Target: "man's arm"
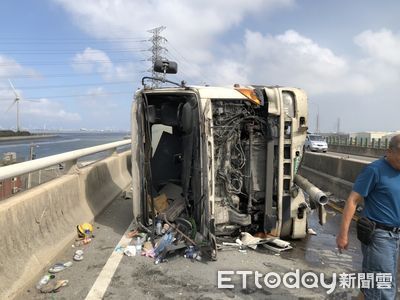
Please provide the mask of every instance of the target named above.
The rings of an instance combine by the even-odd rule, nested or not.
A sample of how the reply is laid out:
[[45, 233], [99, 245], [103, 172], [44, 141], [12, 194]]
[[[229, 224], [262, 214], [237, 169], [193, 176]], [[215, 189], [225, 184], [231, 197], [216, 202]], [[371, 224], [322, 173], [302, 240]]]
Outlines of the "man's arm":
[[352, 191], [349, 196], [346, 202], [343, 212], [342, 220], [339, 233], [336, 239], [336, 242], [338, 247], [340, 251], [343, 249], [347, 249], [348, 245], [348, 233], [350, 225], [352, 218], [354, 215], [358, 204], [362, 202], [363, 198], [360, 194], [354, 191]]

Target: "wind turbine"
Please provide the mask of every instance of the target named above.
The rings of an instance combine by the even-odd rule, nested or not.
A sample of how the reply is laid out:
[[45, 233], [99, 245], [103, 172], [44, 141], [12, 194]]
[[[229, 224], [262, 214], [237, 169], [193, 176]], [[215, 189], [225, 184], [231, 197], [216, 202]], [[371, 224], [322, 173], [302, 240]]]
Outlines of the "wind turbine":
[[21, 131], [20, 130], [19, 112], [19, 105], [20, 97], [14, 87], [9, 78], [8, 80], [10, 85], [15, 95], [15, 98], [11, 105], [10, 105], [6, 111], [7, 113], [14, 105], [15, 103], [17, 106], [17, 132]]
[[[20, 124], [19, 107], [19, 103], [21, 99], [21, 98], [16, 90], [13, 85], [10, 79], [8, 79], [10, 85], [15, 95], [15, 98], [11, 105], [10, 105], [6, 111], [7, 113], [16, 103], [17, 109], [17, 132], [21, 131], [20, 130]], [[37, 102], [39, 102], [40, 101], [28, 100], [25, 99], [24, 101]]]

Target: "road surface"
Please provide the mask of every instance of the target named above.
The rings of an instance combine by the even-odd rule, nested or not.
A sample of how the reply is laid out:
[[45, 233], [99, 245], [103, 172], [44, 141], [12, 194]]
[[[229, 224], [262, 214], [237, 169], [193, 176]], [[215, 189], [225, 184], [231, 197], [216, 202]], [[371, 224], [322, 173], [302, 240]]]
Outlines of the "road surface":
[[[56, 275], [56, 279], [68, 279], [70, 283], [55, 294], [40, 294], [34, 287], [40, 276], [31, 283], [29, 288], [21, 292], [17, 299], [102, 299], [96, 297], [86, 298], [89, 293], [99, 292], [103, 299], [352, 299], [359, 292], [355, 289], [345, 289], [337, 285], [335, 290], [329, 295], [321, 285], [314, 289], [300, 288], [290, 289], [282, 286], [275, 288], [267, 288], [261, 279], [261, 289], [256, 286], [253, 277], [249, 277], [246, 288], [243, 287], [240, 275], [232, 276], [234, 288], [217, 289], [218, 271], [227, 270], [259, 272], [264, 275], [275, 271], [281, 276], [288, 272], [294, 272], [298, 269], [301, 275], [308, 271], [315, 272], [319, 277], [322, 272], [330, 281], [334, 274], [359, 272], [361, 264], [360, 244], [356, 238], [353, 223], [350, 232], [350, 249], [343, 254], [339, 254], [335, 245], [335, 237], [341, 215], [333, 211], [328, 212], [327, 224], [323, 227], [317, 223], [317, 211], [311, 215], [310, 226], [318, 233], [301, 240], [291, 241], [293, 249], [279, 255], [266, 249], [248, 250], [244, 253], [234, 250], [225, 250], [218, 252], [218, 261], [192, 261], [183, 257], [183, 252], [178, 252], [169, 256], [167, 262], [155, 265], [153, 259], [145, 257], [128, 257], [114, 251], [132, 221], [131, 200], [119, 197], [96, 219], [94, 240], [84, 248], [84, 259]], [[57, 258], [53, 263], [71, 261], [75, 250], [69, 245]]]

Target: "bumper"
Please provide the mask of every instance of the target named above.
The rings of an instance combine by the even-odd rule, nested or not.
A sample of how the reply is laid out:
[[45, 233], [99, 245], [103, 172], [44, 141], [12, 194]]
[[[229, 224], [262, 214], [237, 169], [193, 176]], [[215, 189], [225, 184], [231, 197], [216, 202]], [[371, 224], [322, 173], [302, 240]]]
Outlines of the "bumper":
[[321, 151], [326, 152], [328, 149], [328, 147], [324, 146], [310, 146], [310, 150], [313, 151]]

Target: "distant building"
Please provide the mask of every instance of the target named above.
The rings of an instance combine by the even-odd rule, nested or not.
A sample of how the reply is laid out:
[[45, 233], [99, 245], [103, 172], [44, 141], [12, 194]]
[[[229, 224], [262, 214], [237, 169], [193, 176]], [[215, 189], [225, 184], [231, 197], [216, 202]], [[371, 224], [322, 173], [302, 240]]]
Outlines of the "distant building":
[[361, 139], [365, 141], [366, 140], [369, 142], [367, 143], [371, 143], [373, 139], [377, 141], [377, 140], [381, 139], [385, 136], [389, 134], [389, 132], [376, 132], [373, 131], [369, 132], [362, 132], [350, 133], [349, 136], [350, 138], [359, 140]]
[[[0, 181], [0, 201], [5, 199], [22, 190], [22, 181], [20, 177], [19, 176]], [[15, 152], [5, 152], [7, 153], [3, 153], [3, 157], [0, 161], [0, 167], [16, 163], [17, 161], [17, 157]]]
[[22, 186], [22, 182], [20, 177], [12, 177], [14, 178], [7, 179], [0, 181], [0, 201], [5, 199], [17, 193], [21, 190]]
[[389, 140], [395, 135], [396, 135], [400, 134], [400, 131], [394, 131], [396, 132], [392, 132], [382, 137], [383, 140], [387, 140], [385, 139]]

